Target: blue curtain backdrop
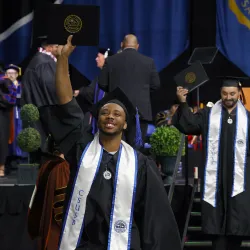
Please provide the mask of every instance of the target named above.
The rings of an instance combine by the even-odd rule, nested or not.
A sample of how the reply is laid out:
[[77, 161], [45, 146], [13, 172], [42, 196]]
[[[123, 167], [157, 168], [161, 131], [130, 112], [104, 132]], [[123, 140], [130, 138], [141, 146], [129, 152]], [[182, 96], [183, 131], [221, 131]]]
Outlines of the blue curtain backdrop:
[[231, 61], [237, 66], [246, 74], [250, 76], [250, 65], [249, 61], [250, 57], [250, 48], [249, 44], [250, 40], [250, 1], [246, 0], [217, 0], [217, 28], [216, 43], [219, 50]]
[[[184, 51], [188, 47], [189, 29], [188, 14], [189, 4], [189, 0], [64, 0], [61, 4], [88, 4], [99, 5], [101, 10], [100, 27], [100, 47], [107, 47], [116, 52], [120, 47], [120, 43], [126, 33], [133, 33], [138, 37], [140, 45], [139, 51], [144, 54], [153, 58], [159, 71], [168, 65], [174, 59]], [[5, 39], [1, 39], [0, 33], [0, 61], [7, 63], [19, 63], [25, 58], [28, 53], [31, 39], [32, 22], [28, 22], [11, 35]], [[95, 61], [97, 51], [97, 47], [78, 47], [70, 59], [70, 62], [89, 79], [93, 79], [98, 72]]]

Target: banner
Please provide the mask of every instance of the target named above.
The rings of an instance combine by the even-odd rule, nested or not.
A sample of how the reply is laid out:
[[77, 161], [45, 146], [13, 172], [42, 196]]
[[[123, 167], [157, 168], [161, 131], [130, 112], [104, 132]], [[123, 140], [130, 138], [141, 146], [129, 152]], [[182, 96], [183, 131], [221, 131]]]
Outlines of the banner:
[[216, 44], [218, 49], [232, 62], [248, 75], [250, 76], [250, 65], [249, 61], [250, 55], [250, 49], [249, 45], [250, 37], [250, 0], [217, 0], [217, 27]]

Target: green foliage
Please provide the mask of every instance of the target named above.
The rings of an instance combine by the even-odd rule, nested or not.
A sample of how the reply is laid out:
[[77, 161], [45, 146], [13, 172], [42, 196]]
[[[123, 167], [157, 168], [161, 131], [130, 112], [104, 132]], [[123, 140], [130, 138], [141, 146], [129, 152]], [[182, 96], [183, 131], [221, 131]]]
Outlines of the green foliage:
[[41, 144], [41, 137], [39, 133], [36, 129], [32, 128], [24, 128], [19, 134], [17, 138], [17, 142], [19, 147], [25, 152], [33, 152], [39, 149], [39, 148]]
[[37, 122], [35, 121], [39, 120], [39, 111], [37, 107], [35, 105], [31, 104], [25, 104], [21, 109], [20, 114], [21, 120], [26, 123], [25, 124], [33, 122]]
[[[162, 126], [156, 128], [155, 132], [151, 135], [150, 139], [151, 149], [153, 153], [157, 156], [176, 156], [178, 152], [180, 146], [182, 135], [175, 127], [171, 126]], [[185, 147], [183, 147], [183, 151], [182, 153], [184, 156], [185, 152]]]

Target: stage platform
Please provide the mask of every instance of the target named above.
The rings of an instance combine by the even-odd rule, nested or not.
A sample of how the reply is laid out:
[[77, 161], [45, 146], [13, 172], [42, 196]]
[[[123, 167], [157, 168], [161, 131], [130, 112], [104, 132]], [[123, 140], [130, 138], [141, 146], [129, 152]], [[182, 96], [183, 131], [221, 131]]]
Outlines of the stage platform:
[[10, 174], [5, 177], [0, 178], [0, 187], [3, 186], [14, 186], [16, 185], [21, 186], [26, 186], [31, 184], [20, 184], [18, 185], [17, 176], [17, 171], [12, 171]]

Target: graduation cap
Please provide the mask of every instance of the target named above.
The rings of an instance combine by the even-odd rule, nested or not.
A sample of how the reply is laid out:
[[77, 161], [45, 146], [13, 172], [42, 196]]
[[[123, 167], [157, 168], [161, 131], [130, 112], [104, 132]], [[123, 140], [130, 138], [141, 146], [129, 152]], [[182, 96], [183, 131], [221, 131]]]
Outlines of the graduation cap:
[[10, 64], [6, 67], [5, 68], [6, 71], [10, 69], [16, 70], [18, 74], [18, 76], [21, 76], [21, 68], [16, 65], [12, 64]]
[[41, 45], [47, 44], [48, 36], [46, 35], [42, 36], [39, 36], [35, 39], [34, 44], [36, 44], [36, 47], [43, 46]]
[[110, 103], [114, 103], [117, 104], [122, 107], [125, 112], [126, 116], [126, 120], [128, 123], [133, 121], [132, 118], [135, 117], [136, 123], [136, 132], [135, 145], [139, 147], [139, 146], [143, 146], [139, 117], [139, 113], [138, 109], [134, 106], [126, 95], [120, 88], [117, 88], [111, 92], [105, 94], [105, 96], [97, 103], [92, 107], [92, 115], [96, 118], [98, 118], [100, 109], [106, 104]]
[[226, 76], [219, 76], [216, 78], [221, 79], [221, 87], [237, 87], [241, 92], [242, 93], [241, 100], [244, 103], [242, 104], [246, 104], [246, 101], [244, 93], [242, 88], [245, 86], [246, 87], [250, 87], [250, 78], [248, 77], [244, 77]]
[[213, 63], [214, 60], [218, 52], [218, 49], [215, 47], [196, 47], [192, 53], [191, 57], [189, 59], [188, 64], [191, 65], [196, 62], [198, 61], [203, 64], [209, 64]]
[[34, 11], [34, 15], [33, 40], [40, 36], [46, 36], [46, 40], [48, 44], [57, 44], [64, 45], [69, 35], [74, 35], [72, 41], [73, 45], [86, 46], [94, 46], [98, 45], [99, 41], [99, 32], [100, 10], [100, 6], [88, 5], [73, 5], [51, 4], [48, 3], [43, 6], [41, 6]]
[[107, 48], [99, 48], [98, 51], [98, 53], [100, 53], [104, 55], [105, 59], [110, 56], [114, 55], [114, 54], [109, 48], [105, 49]]
[[174, 79], [177, 85], [189, 90], [189, 92], [193, 91], [193, 90], [202, 85], [209, 80], [209, 79], [201, 63], [199, 62], [195, 62], [190, 66], [179, 73], [174, 77]]
[[221, 79], [221, 86], [224, 87], [236, 87], [240, 88], [244, 86], [242, 85], [248, 85], [249, 88], [250, 86], [250, 78], [248, 77], [243, 77], [227, 76], [217, 76], [217, 79]]

